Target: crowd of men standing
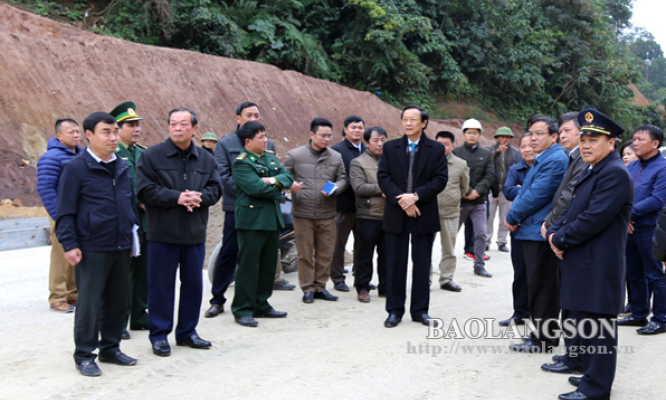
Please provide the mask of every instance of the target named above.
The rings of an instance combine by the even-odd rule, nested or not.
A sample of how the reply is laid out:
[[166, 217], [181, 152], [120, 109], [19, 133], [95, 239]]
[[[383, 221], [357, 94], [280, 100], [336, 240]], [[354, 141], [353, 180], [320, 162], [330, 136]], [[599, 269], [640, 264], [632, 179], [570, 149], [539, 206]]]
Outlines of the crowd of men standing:
[[[202, 147], [193, 145], [199, 126], [195, 111], [179, 107], [168, 113], [169, 138], [149, 149], [139, 145], [141, 127], [135, 104], [127, 101], [109, 113], [95, 112], [82, 122], [89, 148], [78, 147], [81, 131], [73, 119], [58, 119], [47, 151], [38, 164], [38, 190], [50, 217], [53, 243], [49, 281], [51, 309], [62, 312], [75, 312], [75, 365], [84, 376], [101, 375], [93, 350], [99, 349], [99, 361], [133, 366], [137, 360], [120, 352], [120, 340], [130, 338], [129, 330], [149, 329], [152, 349], [157, 356], [170, 356], [168, 336], [173, 329], [176, 275], [181, 274], [176, 344], [204, 350], [212, 345], [196, 333], [203, 293], [202, 273], [209, 208], [222, 198], [225, 215], [222, 248], [217, 258], [207, 319], [224, 312], [225, 294], [235, 274], [236, 284], [231, 310], [238, 325], [257, 328], [259, 318], [285, 318], [288, 313], [275, 310], [268, 302], [273, 290], [292, 290], [296, 287], [281, 277], [278, 259], [278, 233], [285, 225], [280, 207], [284, 190], [291, 192], [300, 289], [305, 303], [339, 300], [325, 288], [329, 278], [338, 292], [351, 290], [345, 281], [344, 254], [348, 236], [354, 234], [353, 284], [360, 302], [370, 302], [372, 289], [386, 299], [386, 328], [397, 327], [405, 314], [408, 250], [411, 241], [412, 281], [409, 312], [412, 320], [428, 326], [432, 248], [437, 232], [441, 232], [440, 288], [454, 293], [464, 290], [453, 281], [456, 268], [455, 242], [458, 230], [468, 219], [473, 236], [474, 274], [488, 278], [485, 253], [491, 244], [496, 213], [500, 222], [496, 242], [499, 251], [510, 252], [514, 269], [513, 316], [499, 323], [502, 327], [534, 320], [538, 327], [521, 343], [510, 345], [518, 352], [551, 352], [559, 343], [560, 320], [610, 322], [624, 309], [625, 280], [628, 284], [630, 315], [616, 322], [619, 326], [640, 326], [638, 334], [666, 333], [666, 289], [663, 266], [663, 241], [653, 245], [658, 217], [666, 201], [666, 161], [659, 151], [664, 132], [648, 124], [635, 129], [632, 148], [638, 159], [625, 167], [616, 150], [616, 139], [625, 129], [595, 109], [566, 113], [557, 120], [538, 114], [529, 119], [518, 149], [509, 144], [515, 133], [506, 126], [495, 131], [496, 143], [486, 149], [478, 144], [484, 128], [478, 120], [466, 120], [462, 127], [464, 143], [455, 148], [455, 134], [444, 130], [428, 137], [428, 112], [419, 106], [407, 106], [401, 111], [402, 136], [391, 141], [382, 127], [368, 127], [360, 116], [345, 118], [342, 141], [331, 148], [333, 124], [322, 117], [311, 120], [308, 143], [289, 151], [281, 164], [260, 120], [259, 105], [247, 101], [236, 109], [237, 130], [219, 140], [209, 131], [202, 139]], [[588, 345], [612, 347], [618, 339], [575, 335], [564, 340], [568, 352], [541, 367], [548, 372], [585, 374], [569, 380], [578, 389], [559, 398], [608, 398], [615, 371], [616, 354], [574, 355], [568, 350]], [[371, 284], [376, 253], [378, 286]]]

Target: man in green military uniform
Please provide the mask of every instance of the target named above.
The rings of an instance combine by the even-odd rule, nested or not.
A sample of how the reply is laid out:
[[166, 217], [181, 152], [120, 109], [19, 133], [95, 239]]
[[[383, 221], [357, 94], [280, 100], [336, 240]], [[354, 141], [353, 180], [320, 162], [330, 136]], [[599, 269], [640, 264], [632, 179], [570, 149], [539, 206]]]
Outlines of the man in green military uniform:
[[[141, 134], [140, 122], [143, 118], [136, 114], [136, 105], [132, 102], [126, 102], [117, 106], [110, 114], [116, 118], [119, 128], [119, 134], [120, 144], [116, 150], [116, 155], [126, 161], [129, 166], [133, 185], [136, 193], [135, 178], [135, 172], [138, 161], [145, 147], [138, 144]], [[148, 329], [147, 301], [148, 297], [147, 266], [147, 251], [145, 238], [142, 238], [140, 251], [141, 255], [137, 257], [133, 257], [131, 261], [129, 291], [130, 296], [128, 313], [129, 321], [129, 329], [134, 330], [143, 330]], [[141, 225], [141, 231], [146, 233], [146, 217], [143, 205], [136, 200], [136, 212]], [[130, 335], [125, 327], [122, 339], [129, 339]]]
[[278, 230], [284, 227], [284, 220], [280, 209], [281, 189], [290, 187], [294, 179], [293, 175], [282, 166], [273, 152], [267, 150], [267, 138], [264, 126], [257, 122], [248, 122], [239, 129], [237, 133], [245, 150], [233, 161], [232, 176], [237, 190], [235, 210], [239, 249], [235, 293], [231, 309], [237, 323], [244, 326], [257, 327], [259, 323], [253, 318], [284, 318], [288, 313], [276, 311], [267, 301], [272, 294], [278, 250]]
[[214, 132], [208, 132], [206, 133], [205, 133], [201, 140], [202, 144], [202, 148], [206, 150], [212, 155], [214, 155], [215, 149], [218, 139]]

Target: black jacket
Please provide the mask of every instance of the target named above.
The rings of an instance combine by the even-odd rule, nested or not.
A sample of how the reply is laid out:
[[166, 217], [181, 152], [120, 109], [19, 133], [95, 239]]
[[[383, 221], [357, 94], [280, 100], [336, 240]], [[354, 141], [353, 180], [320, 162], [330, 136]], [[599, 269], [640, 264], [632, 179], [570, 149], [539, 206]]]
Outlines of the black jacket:
[[460, 205], [467, 205], [472, 204], [476, 205], [485, 203], [487, 195], [493, 182], [495, 174], [495, 165], [493, 156], [490, 150], [482, 147], [478, 143], [474, 149], [465, 143], [463, 146], [456, 147], [451, 151], [457, 156], [465, 160], [469, 168], [469, 186], [468, 195], [473, 189], [479, 193], [479, 197], [472, 201], [467, 200], [463, 198]]
[[652, 242], [652, 251], [654, 256], [658, 261], [662, 262], [666, 261], [666, 206], [661, 212], [658, 218], [654, 236]]
[[[206, 151], [191, 144], [187, 158], [183, 159], [180, 149], [169, 139], [145, 150], [138, 162], [136, 177], [137, 195], [140, 201], [145, 205], [148, 225], [147, 239], [156, 242], [179, 244], [199, 244], [205, 242], [208, 219], [208, 208], [218, 202], [222, 194], [222, 189], [214, 157]], [[178, 204], [179, 195], [186, 190], [202, 192], [202, 203], [190, 213], [184, 206]]]
[[[448, 179], [448, 165], [444, 145], [428, 138], [422, 133], [413, 165], [413, 191], [418, 194], [420, 200], [416, 203], [421, 215], [416, 217], [418, 234], [435, 233], [440, 231], [439, 214], [437, 199], [437, 195], [445, 189]], [[377, 176], [379, 185], [386, 198], [383, 222], [384, 231], [398, 234], [403, 233], [403, 226], [404, 218], [409, 218], [399, 205], [396, 196], [406, 193], [409, 164], [407, 137], [403, 137], [386, 142], [383, 148], [383, 153], [380, 159]]]
[[580, 149], [578, 148], [569, 154], [569, 163], [565, 174], [561, 183], [553, 197], [552, 209], [544, 221], [547, 229], [553, 224], [570, 203], [578, 179], [583, 171], [589, 167], [589, 164], [585, 163], [580, 154]]
[[347, 213], [352, 212], [356, 212], [355, 203], [356, 201], [354, 192], [351, 183], [349, 170], [351, 161], [362, 154], [366, 150], [367, 146], [361, 141], [360, 145], [362, 150], [360, 152], [348, 139], [343, 139], [343, 141], [331, 147], [341, 154], [347, 177], [347, 185], [344, 191], [336, 196], [336, 212]]
[[56, 235], [65, 252], [78, 248], [82, 251], [117, 251], [130, 249], [132, 241], [132, 227], [137, 221], [134, 210], [134, 195], [131, 177], [127, 163], [118, 156], [115, 162], [115, 175], [111, 175], [106, 167], [97, 162], [87, 151], [82, 151], [63, 167], [58, 189]]

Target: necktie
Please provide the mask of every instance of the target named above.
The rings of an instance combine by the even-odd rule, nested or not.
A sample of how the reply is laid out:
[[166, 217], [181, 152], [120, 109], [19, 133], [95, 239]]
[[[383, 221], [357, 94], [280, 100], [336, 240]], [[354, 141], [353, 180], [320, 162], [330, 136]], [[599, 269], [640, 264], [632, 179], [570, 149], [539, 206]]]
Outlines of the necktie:
[[410, 152], [413, 153], [415, 153], [416, 149], [417, 143], [409, 143], [410, 148]]

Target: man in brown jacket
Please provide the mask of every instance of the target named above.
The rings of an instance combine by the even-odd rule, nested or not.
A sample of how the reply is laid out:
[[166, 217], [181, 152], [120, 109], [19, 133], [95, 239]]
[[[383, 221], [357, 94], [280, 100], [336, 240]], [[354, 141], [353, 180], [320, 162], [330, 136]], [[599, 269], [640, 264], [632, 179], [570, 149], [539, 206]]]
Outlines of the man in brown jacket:
[[[290, 187], [293, 197], [292, 214], [294, 218], [295, 241], [298, 254], [298, 270], [300, 286], [304, 293], [303, 299], [304, 303], [313, 303], [315, 298], [331, 301], [339, 299], [331, 294], [324, 287], [330, 276], [330, 265], [332, 260], [336, 233], [335, 220], [336, 194], [342, 193], [347, 185], [345, 170], [341, 154], [327, 147], [332, 137], [332, 123], [324, 118], [316, 118], [311, 122], [310, 133], [310, 141], [305, 145], [289, 151], [283, 164], [286, 169], [294, 174], [294, 184]], [[327, 194], [322, 190], [329, 181], [338, 186], [334, 192]]]
[[446, 187], [437, 197], [441, 230], [440, 235], [442, 254], [439, 266], [440, 270], [439, 284], [441, 289], [456, 292], [463, 290], [452, 280], [456, 267], [455, 246], [459, 220], [461, 197], [468, 192], [469, 176], [469, 169], [465, 161], [451, 153], [454, 147], [455, 138], [454, 134], [448, 131], [437, 132], [436, 140], [444, 145], [448, 164], [448, 181]]
[[363, 137], [368, 146], [367, 150], [360, 156], [352, 160], [350, 164], [350, 178], [356, 200], [356, 226], [358, 245], [354, 254], [356, 267], [354, 285], [358, 294], [358, 300], [362, 302], [370, 302], [369, 290], [373, 272], [373, 258], [375, 247], [377, 248], [377, 268], [379, 279], [378, 291], [380, 297], [385, 297], [386, 287], [385, 242], [382, 224], [385, 202], [385, 198], [378, 184], [377, 175], [379, 160], [383, 151], [383, 146], [387, 139], [387, 133], [380, 127], [373, 127], [366, 130]]

